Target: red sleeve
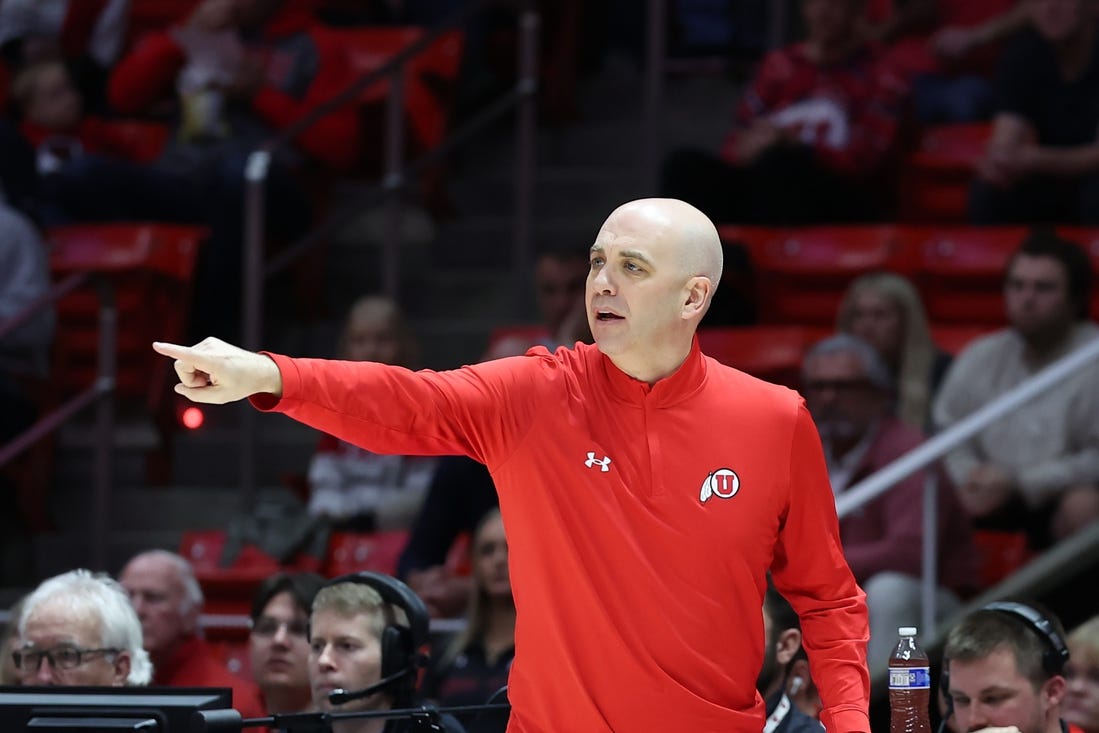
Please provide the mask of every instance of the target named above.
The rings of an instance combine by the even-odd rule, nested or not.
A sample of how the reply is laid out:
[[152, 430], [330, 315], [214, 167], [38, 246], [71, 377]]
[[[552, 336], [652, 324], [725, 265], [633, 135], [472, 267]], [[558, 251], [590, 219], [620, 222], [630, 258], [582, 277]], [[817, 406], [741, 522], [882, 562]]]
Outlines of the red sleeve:
[[841, 173], [857, 177], [875, 175], [896, 151], [900, 135], [904, 100], [908, 91], [904, 81], [879, 59], [874, 59], [867, 70], [869, 84], [854, 76], [849, 82], [848, 110], [850, 122], [849, 143], [842, 147], [829, 147], [818, 141], [815, 153], [826, 166]]
[[139, 45], [117, 64], [110, 76], [108, 88], [108, 99], [113, 109], [124, 114], [138, 114], [162, 99], [174, 96], [176, 78], [186, 61], [185, 52], [166, 31], [149, 35]]
[[[319, 34], [311, 32], [310, 36], [318, 50], [319, 60], [317, 72], [304, 98], [297, 99], [271, 87], [262, 88], [253, 99], [253, 110], [276, 129], [284, 129], [319, 105], [347, 88], [354, 80], [345, 51], [331, 40]], [[353, 103], [339, 108], [316, 121], [295, 140], [301, 149], [333, 170], [344, 171], [353, 168], [361, 158], [361, 142], [357, 107]]]
[[749, 127], [755, 120], [773, 110], [780, 96], [780, 89], [789, 77], [791, 69], [791, 61], [785, 49], [769, 52], [765, 57], [755, 77], [743, 94], [735, 110], [733, 127], [727, 135], [722, 148], [722, 157], [732, 163], [737, 163], [736, 142], [740, 132]]
[[280, 369], [283, 385], [282, 398], [261, 394], [250, 398], [256, 408], [281, 412], [305, 424], [375, 453], [414, 455], [467, 455], [491, 467], [506, 458], [533, 424], [531, 392], [552, 381], [553, 371], [540, 366], [554, 363], [550, 357], [513, 357], [442, 372], [425, 371], [413, 372], [405, 368], [369, 362], [296, 359], [268, 353]]
[[817, 682], [823, 704], [821, 719], [827, 730], [837, 733], [870, 732], [868, 717], [870, 684], [865, 653], [869, 632], [865, 593], [857, 586], [844, 558], [835, 507], [820, 440], [804, 403], [800, 403], [792, 440], [788, 478], [789, 496], [786, 514], [775, 550], [772, 573], [776, 587], [799, 614], [813, 681]]

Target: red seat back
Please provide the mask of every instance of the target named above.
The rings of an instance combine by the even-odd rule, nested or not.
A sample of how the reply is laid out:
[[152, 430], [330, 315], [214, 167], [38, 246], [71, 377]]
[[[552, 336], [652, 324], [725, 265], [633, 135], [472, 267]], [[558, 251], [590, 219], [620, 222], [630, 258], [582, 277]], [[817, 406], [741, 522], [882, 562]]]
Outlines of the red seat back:
[[331, 577], [367, 570], [392, 575], [396, 573], [400, 555], [407, 543], [409, 534], [407, 530], [392, 530], [368, 533], [344, 532], [333, 532], [330, 538], [328, 554], [323, 566], [324, 574]]
[[767, 381], [797, 389], [800, 382], [801, 365], [806, 352], [813, 343], [829, 333], [829, 329], [781, 325], [764, 326], [707, 328], [698, 331], [700, 347], [703, 353], [727, 365]]
[[1030, 561], [1034, 554], [1029, 547], [1025, 533], [988, 530], [973, 530], [973, 542], [977, 557], [977, 576], [982, 588], [990, 588], [1003, 580]]
[[[407, 63], [404, 72], [404, 105], [415, 148], [420, 151], [429, 150], [439, 144], [445, 136], [448, 127], [453, 93], [461, 63], [464, 44], [464, 33], [454, 30], [443, 34], [425, 50]], [[325, 28], [322, 33], [344, 48], [354, 74], [360, 76], [378, 69], [394, 56], [425, 35], [425, 29], [417, 27], [373, 27]], [[384, 80], [365, 89], [360, 98], [360, 104], [374, 105], [384, 101], [389, 86]]]
[[759, 319], [761, 323], [833, 326], [844, 291], [853, 279], [868, 272], [885, 270], [908, 276], [914, 273], [916, 262], [915, 232], [911, 229], [886, 226], [811, 227], [783, 230], [780, 236], [759, 240], [751, 244], [750, 255], [756, 274]]
[[[201, 241], [206, 237], [206, 230], [199, 227], [136, 223], [83, 225], [57, 228], [47, 231], [51, 270], [55, 278], [86, 270], [106, 277], [113, 287], [117, 309], [117, 396], [142, 402], [154, 413], [166, 407], [171, 363], [150, 350], [152, 340], [179, 341], [185, 336], [194, 269]], [[97, 365], [100, 302], [95, 283], [88, 283], [57, 302], [58, 324], [54, 373], [66, 392], [76, 392], [94, 383]]]
[[976, 164], [983, 152], [992, 128], [988, 122], [945, 125], [926, 128], [920, 135], [916, 150], [906, 157], [902, 165], [900, 179], [900, 208], [899, 217], [902, 221], [935, 223], [962, 222], [967, 221], [968, 195]]
[[921, 250], [921, 286], [929, 319], [933, 323], [956, 323], [979, 324], [995, 327], [1006, 323], [1003, 299], [1003, 274], [1010, 255], [1020, 245], [1027, 233], [1026, 229], [1017, 227], [977, 228], [960, 227], [933, 231], [927, 238]]

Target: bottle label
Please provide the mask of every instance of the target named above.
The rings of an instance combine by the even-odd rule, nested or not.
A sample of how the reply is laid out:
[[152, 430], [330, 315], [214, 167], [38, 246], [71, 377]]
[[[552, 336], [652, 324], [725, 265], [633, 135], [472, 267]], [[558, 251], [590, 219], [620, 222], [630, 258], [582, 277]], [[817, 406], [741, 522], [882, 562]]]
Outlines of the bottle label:
[[930, 688], [930, 678], [929, 667], [898, 668], [890, 666], [889, 673], [889, 689], [894, 690], [914, 690]]

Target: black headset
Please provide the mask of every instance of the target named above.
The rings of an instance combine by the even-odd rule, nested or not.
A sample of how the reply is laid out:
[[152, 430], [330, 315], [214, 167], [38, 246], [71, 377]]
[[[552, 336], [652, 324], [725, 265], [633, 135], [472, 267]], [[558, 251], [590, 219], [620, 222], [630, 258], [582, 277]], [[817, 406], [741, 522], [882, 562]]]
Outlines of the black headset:
[[336, 577], [325, 583], [325, 588], [346, 583], [354, 583], [368, 586], [377, 592], [384, 603], [402, 610], [406, 615], [408, 626], [393, 623], [391, 614], [386, 612], [387, 621], [380, 638], [381, 652], [381, 680], [392, 679], [395, 700], [406, 703], [412, 699], [418, 679], [420, 669], [426, 666], [429, 657], [423, 652], [429, 642], [429, 613], [423, 601], [403, 582], [390, 576], [370, 571], [362, 571]]
[[[1018, 602], [993, 602], [981, 607], [978, 611], [991, 611], [1006, 615], [1022, 623], [1036, 635], [1043, 643], [1042, 666], [1045, 672], [1051, 677], [1063, 674], [1064, 667], [1069, 658], [1069, 651], [1066, 643], [1052, 621], [1033, 607]], [[944, 659], [940, 674], [940, 687], [944, 694], [947, 707], [943, 722], [953, 713], [953, 703], [949, 693], [949, 659]]]

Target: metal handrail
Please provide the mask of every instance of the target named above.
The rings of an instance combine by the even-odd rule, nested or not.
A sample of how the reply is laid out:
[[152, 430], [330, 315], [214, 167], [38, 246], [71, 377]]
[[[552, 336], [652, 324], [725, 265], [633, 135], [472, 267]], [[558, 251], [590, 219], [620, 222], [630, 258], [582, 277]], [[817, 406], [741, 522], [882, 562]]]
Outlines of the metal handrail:
[[[109, 522], [109, 508], [113, 471], [112, 443], [114, 428], [114, 404], [111, 398], [116, 384], [117, 354], [117, 309], [112, 285], [106, 276], [96, 276], [100, 301], [96, 378], [91, 386], [70, 398], [40, 418], [28, 429], [0, 448], [0, 466], [5, 465], [45, 436], [58, 428], [90, 404], [96, 403], [96, 419], [93, 473], [93, 506], [89, 525], [90, 563], [94, 568], [107, 569], [106, 545]], [[0, 335], [10, 332], [40, 311], [69, 293], [96, 275], [89, 270], [70, 274], [11, 318], [0, 325]]]
[[[321, 240], [323, 233], [309, 233], [269, 268], [264, 266], [265, 212], [266, 203], [264, 191], [273, 152], [285, 146], [324, 115], [355, 100], [364, 89], [384, 79], [389, 79], [385, 119], [385, 174], [380, 185], [371, 190], [371, 195], [388, 196], [387, 224], [382, 268], [385, 293], [395, 298], [399, 282], [401, 220], [400, 203], [395, 195], [407, 183], [410, 173], [418, 173], [455, 148], [456, 142], [444, 143], [409, 166], [402, 161], [404, 143], [403, 70], [406, 63], [474, 13], [489, 4], [490, 0], [473, 0], [454, 12], [445, 21], [387, 61], [384, 65], [360, 77], [352, 86], [315, 108], [250, 154], [245, 167], [244, 268], [242, 287], [243, 347], [253, 350], [260, 349], [265, 279]], [[518, 105], [514, 257], [516, 267], [529, 269], [536, 111], [532, 102], [537, 89], [537, 38], [541, 20], [532, 0], [520, 0], [518, 77], [514, 90], [500, 104], [490, 105], [491, 115], [480, 114], [449, 137], [464, 141], [474, 129], [480, 129], [512, 107]], [[253, 505], [257, 486], [256, 475], [257, 416], [254, 410], [241, 406], [239, 455], [241, 502], [246, 511]], [[350, 219], [353, 214], [346, 212], [323, 227], [324, 234]]]
[[[993, 422], [1041, 395], [1099, 358], [1099, 337], [1067, 354], [987, 404], [840, 494], [836, 501], [837, 515], [843, 520], [911, 475], [939, 459], [986, 428]], [[924, 633], [932, 637], [935, 632], [935, 562], [937, 542], [937, 510], [935, 499], [935, 486], [932, 481], [925, 486], [923, 537], [922, 589]]]

